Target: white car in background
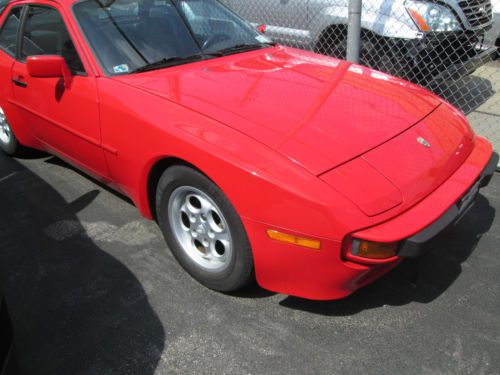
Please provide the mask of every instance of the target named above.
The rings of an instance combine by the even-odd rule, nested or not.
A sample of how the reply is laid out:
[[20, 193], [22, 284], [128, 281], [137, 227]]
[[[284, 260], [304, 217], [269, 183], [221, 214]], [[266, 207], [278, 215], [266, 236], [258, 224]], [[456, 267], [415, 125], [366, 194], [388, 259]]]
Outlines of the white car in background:
[[[361, 23], [362, 29], [361, 64], [396, 75], [418, 83], [450, 78], [453, 75], [466, 75], [496, 56], [496, 48], [491, 44], [485, 44], [485, 37], [492, 29], [492, 0], [443, 0], [439, 1], [421, 0], [363, 0]], [[282, 44], [313, 50], [317, 52], [345, 59], [349, 0], [220, 0], [226, 5], [255, 25], [265, 25], [266, 34]], [[499, 0], [493, 0], [497, 10]]]
[[499, 48], [499, 55], [500, 53], [500, 0], [492, 0], [493, 27], [488, 32], [485, 37], [486, 43], [490, 43], [494, 45]]

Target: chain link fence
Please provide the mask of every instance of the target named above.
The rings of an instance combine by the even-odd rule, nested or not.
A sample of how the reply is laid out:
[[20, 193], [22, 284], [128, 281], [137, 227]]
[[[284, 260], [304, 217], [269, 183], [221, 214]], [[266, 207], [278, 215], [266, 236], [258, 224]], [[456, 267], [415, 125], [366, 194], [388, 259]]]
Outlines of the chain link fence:
[[500, 0], [443, 0], [437, 1], [381, 0], [221, 0], [230, 8], [256, 26], [265, 25], [265, 34], [282, 44], [344, 59], [348, 54], [349, 15], [359, 7], [361, 29], [359, 33], [359, 62], [371, 68], [403, 78], [427, 88], [459, 108], [467, 115], [476, 132], [490, 139], [497, 150], [500, 150], [500, 61], [499, 57], [500, 35]]

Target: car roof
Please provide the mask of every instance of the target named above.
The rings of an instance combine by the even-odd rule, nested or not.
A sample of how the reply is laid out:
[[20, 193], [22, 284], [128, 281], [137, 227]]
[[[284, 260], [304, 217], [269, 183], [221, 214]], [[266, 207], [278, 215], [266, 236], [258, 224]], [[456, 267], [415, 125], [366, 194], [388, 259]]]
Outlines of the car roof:
[[4, 9], [5, 9], [9, 2], [9, 0], [0, 0], [0, 15], [2, 14]]
[[[0, 13], [1, 15], [3, 11], [7, 6], [7, 5], [11, 3], [15, 3], [20, 1], [22, 0], [0, 0]], [[62, 4], [63, 5], [70, 5], [76, 1], [77, 0], [49, 0], [49, 1]]]

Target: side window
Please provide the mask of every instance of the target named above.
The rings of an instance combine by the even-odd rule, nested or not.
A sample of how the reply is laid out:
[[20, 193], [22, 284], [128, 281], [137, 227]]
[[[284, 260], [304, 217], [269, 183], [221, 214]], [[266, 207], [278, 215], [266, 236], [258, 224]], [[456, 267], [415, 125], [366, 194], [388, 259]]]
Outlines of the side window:
[[12, 9], [10, 13], [6, 19], [0, 31], [0, 48], [1, 48], [14, 57], [15, 57], [16, 52], [17, 32], [20, 21], [22, 7], [17, 7]]
[[56, 9], [44, 6], [30, 6], [24, 28], [21, 57], [24, 61], [28, 56], [37, 55], [58, 55], [64, 57], [70, 69], [74, 73], [85, 73], [84, 68], [62, 18]]

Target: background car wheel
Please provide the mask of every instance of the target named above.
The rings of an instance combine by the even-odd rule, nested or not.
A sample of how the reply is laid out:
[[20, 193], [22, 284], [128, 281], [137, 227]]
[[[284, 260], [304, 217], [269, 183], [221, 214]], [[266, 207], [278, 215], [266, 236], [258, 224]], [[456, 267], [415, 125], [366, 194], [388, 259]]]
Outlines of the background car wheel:
[[[397, 48], [388, 44], [387, 39], [379, 36], [365, 29], [361, 30], [360, 64], [401, 78], [407, 79], [414, 76], [413, 69], [403, 54], [401, 54], [402, 48]], [[347, 26], [341, 25], [328, 28], [324, 31], [321, 36], [315, 47], [315, 52], [341, 59], [346, 59], [347, 51]]]
[[20, 151], [21, 147], [17, 139], [11, 129], [4, 112], [2, 108], [0, 108], [0, 149], [5, 153], [9, 155], [15, 155]]
[[218, 187], [204, 175], [197, 171], [186, 166], [174, 166], [167, 169], [161, 177], [158, 186], [156, 196], [157, 215], [160, 227], [173, 254], [185, 270], [194, 278], [202, 284], [212, 289], [225, 292], [234, 291], [246, 286], [254, 279], [252, 254], [247, 236], [239, 217], [229, 201]]

